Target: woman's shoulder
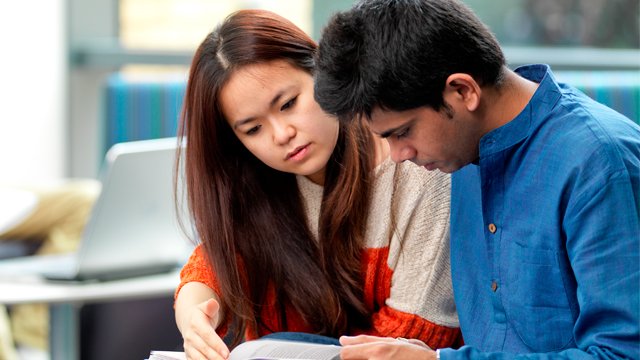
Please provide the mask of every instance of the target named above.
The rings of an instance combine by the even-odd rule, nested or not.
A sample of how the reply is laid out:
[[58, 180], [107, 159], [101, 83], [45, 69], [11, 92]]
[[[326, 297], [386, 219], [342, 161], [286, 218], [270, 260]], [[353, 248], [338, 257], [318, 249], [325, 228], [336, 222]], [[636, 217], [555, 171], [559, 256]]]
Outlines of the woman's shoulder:
[[409, 188], [416, 191], [423, 190], [429, 190], [442, 189], [449, 191], [451, 182], [450, 175], [436, 170], [430, 171], [409, 161], [405, 161], [401, 163], [394, 163], [389, 156], [376, 169], [376, 179], [379, 186], [394, 184], [396, 188]]
[[[378, 166], [373, 188], [372, 205], [375, 213], [385, 213], [389, 216], [395, 216], [401, 218], [411, 218], [411, 214], [417, 211], [430, 212], [434, 209], [448, 209], [450, 205], [451, 178], [449, 174], [442, 173], [438, 170], [429, 171], [411, 162], [395, 163], [389, 159]], [[448, 216], [448, 211], [444, 211], [442, 216]]]
[[450, 183], [450, 175], [442, 172], [438, 170], [428, 170], [421, 166], [409, 161], [405, 161], [405, 162], [398, 164], [400, 171], [401, 176], [411, 179], [416, 178], [425, 181], [439, 183]]

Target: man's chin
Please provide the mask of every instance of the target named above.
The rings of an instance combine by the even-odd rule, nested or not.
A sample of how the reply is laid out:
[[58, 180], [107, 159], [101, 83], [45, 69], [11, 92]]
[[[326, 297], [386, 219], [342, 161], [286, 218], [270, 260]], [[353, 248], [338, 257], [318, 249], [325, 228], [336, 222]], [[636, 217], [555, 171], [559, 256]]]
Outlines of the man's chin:
[[428, 163], [422, 166], [426, 169], [426, 170], [431, 171], [438, 169], [438, 167], [437, 163]]
[[427, 164], [423, 165], [424, 168], [429, 171], [439, 170], [440, 172], [450, 174], [460, 169], [460, 168], [461, 167], [450, 164], [429, 163], [431, 164]]

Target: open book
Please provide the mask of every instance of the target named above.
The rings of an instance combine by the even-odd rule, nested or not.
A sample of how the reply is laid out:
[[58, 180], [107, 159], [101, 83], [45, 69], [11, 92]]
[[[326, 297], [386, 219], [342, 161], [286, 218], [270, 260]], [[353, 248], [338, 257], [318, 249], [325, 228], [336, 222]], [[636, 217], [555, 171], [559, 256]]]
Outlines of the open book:
[[[248, 341], [239, 345], [230, 353], [229, 360], [331, 360], [339, 360], [340, 346], [332, 345], [298, 342], [285, 340], [259, 339], [258, 340]], [[185, 360], [187, 356], [182, 352], [158, 351], [152, 351], [148, 360]]]

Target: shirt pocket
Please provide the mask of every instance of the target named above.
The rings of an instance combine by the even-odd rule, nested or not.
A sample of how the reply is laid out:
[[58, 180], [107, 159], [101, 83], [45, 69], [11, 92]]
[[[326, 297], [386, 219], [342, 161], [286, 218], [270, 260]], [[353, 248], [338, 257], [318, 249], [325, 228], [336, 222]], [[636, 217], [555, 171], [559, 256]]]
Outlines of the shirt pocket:
[[535, 352], [543, 352], [556, 351], [566, 347], [573, 343], [573, 336], [574, 322], [558, 260], [558, 252], [551, 250], [529, 248], [517, 243], [513, 243], [508, 261], [507, 276], [508, 280], [502, 296], [507, 318], [524, 344]]

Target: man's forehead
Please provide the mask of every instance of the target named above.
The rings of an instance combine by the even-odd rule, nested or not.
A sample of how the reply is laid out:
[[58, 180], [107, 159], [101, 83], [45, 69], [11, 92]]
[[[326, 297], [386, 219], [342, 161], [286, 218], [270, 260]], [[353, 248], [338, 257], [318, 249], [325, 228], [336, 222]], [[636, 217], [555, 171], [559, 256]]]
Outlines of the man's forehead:
[[380, 108], [381, 107], [375, 107], [371, 113], [370, 117], [368, 118], [368, 122], [372, 128], [395, 127], [402, 123], [409, 121], [410, 117], [410, 111], [398, 111]]

